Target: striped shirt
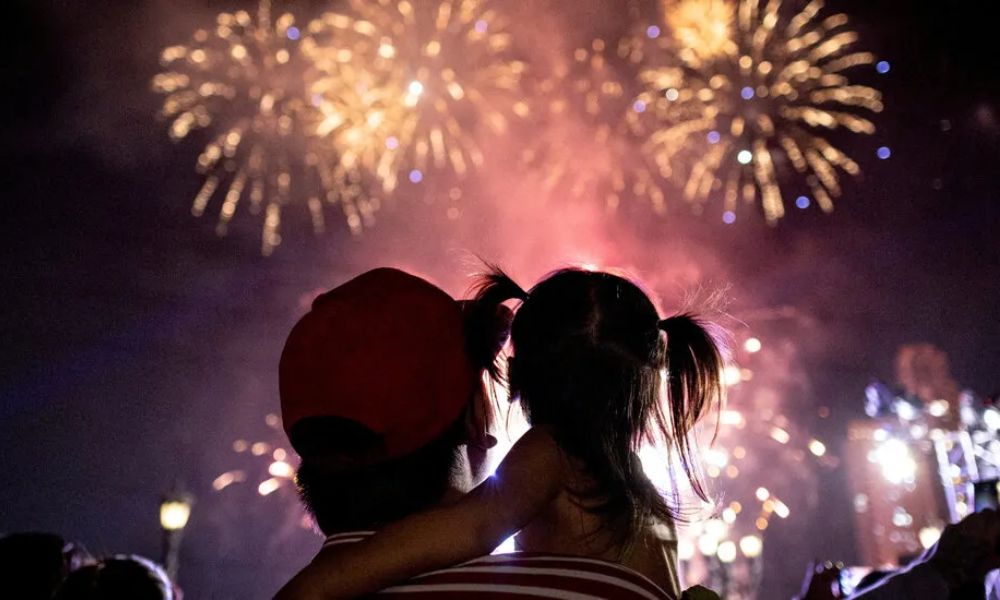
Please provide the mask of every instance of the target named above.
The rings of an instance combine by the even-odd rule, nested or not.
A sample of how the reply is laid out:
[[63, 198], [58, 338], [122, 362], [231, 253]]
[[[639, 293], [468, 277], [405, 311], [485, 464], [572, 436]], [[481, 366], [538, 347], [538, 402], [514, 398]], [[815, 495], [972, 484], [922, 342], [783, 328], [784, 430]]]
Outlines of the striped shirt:
[[[497, 600], [510, 600], [524, 598], [564, 600], [672, 600], [671, 596], [646, 577], [620, 565], [601, 560], [580, 557], [523, 553], [513, 553], [482, 557], [457, 566], [428, 573], [382, 591], [377, 597], [389, 596], [452, 599], [464, 598], [470, 595]], [[369, 531], [341, 533], [329, 536], [324, 544], [324, 548], [360, 542], [375, 533]]]

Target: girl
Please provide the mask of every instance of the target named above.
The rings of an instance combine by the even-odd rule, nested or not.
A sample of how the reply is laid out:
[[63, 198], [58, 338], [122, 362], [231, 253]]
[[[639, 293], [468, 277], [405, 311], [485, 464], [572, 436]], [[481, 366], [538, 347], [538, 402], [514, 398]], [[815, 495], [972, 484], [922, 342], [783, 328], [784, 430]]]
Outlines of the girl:
[[[570, 269], [554, 272], [526, 293], [499, 269], [482, 276], [470, 319], [489, 319], [504, 301], [521, 301], [511, 327], [512, 356], [506, 374], [512, 400], [519, 399], [532, 428], [515, 444], [494, 475], [456, 504], [415, 515], [386, 527], [368, 541], [338, 550], [325, 550], [285, 588], [286, 598], [341, 598], [370, 593], [419, 574], [485, 555], [515, 532], [519, 550], [549, 554], [580, 555], [617, 562], [643, 574], [675, 596], [679, 596], [675, 538], [665, 543], [658, 533], [681, 516], [676, 491], [668, 503], [645, 476], [635, 451], [646, 441], [668, 440], [696, 494], [707, 501], [688, 434], [696, 422], [722, 394], [720, 348], [702, 325], [688, 314], [660, 320], [653, 303], [635, 283], [610, 273]], [[661, 399], [662, 371], [666, 370], [666, 403]]]

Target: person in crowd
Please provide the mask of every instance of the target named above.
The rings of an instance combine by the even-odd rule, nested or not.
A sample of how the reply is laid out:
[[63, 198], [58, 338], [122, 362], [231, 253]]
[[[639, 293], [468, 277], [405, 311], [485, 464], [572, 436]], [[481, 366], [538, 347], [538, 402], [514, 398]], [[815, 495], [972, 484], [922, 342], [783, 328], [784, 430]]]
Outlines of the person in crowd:
[[117, 555], [99, 561], [95, 564], [83, 567], [74, 571], [67, 577], [54, 596], [55, 600], [175, 600], [172, 585], [163, 569], [151, 561], [142, 557], [133, 555]]
[[62, 582], [71, 571], [85, 565], [91, 558], [85, 549], [55, 534], [36, 532], [26, 532], [8, 534], [0, 537], [0, 579], [3, 583], [4, 596], [26, 600], [49, 600]]
[[[302, 458], [297, 478], [303, 500], [328, 538], [320, 555], [358, 544], [397, 520], [431, 507], [452, 505], [490, 475], [489, 451], [497, 442], [491, 434], [493, 415], [485, 374], [508, 337], [511, 314], [505, 307], [473, 310], [424, 280], [394, 269], [375, 269], [320, 296], [288, 336], [279, 369], [282, 418], [291, 442]], [[603, 560], [585, 560], [566, 554], [545, 553], [528, 556], [513, 554], [482, 557], [463, 565], [444, 569], [383, 591], [382, 595], [475, 597], [502, 594], [506, 597], [562, 598], [586, 590], [608, 598], [646, 600], [671, 597], [636, 572]], [[278, 598], [310, 594], [299, 578], [280, 592]]]
[[[937, 543], [930, 548], [918, 559], [903, 569], [887, 574], [876, 582], [858, 586], [858, 590], [848, 598], [855, 600], [983, 600], [987, 598], [986, 577], [989, 572], [1000, 568], [1000, 516], [992, 509], [970, 515], [958, 523], [946, 527]], [[831, 600], [843, 597], [836, 590], [836, 569], [831, 567], [815, 569], [811, 567], [803, 586], [803, 593], [795, 600]]]
[[[664, 542], [656, 532], [682, 516], [680, 507], [660, 494], [645, 475], [635, 452], [641, 443], [666, 439], [681, 463], [693, 490], [705, 500], [709, 499], [699, 478], [689, 434], [693, 426], [721, 395], [721, 350], [704, 326], [687, 314], [661, 319], [649, 297], [632, 281], [606, 272], [566, 269], [551, 274], [527, 292], [498, 269], [484, 275], [470, 313], [470, 323], [482, 322], [508, 300], [521, 301], [510, 331], [513, 353], [506, 378], [512, 398], [519, 398], [532, 427], [515, 445], [493, 476], [459, 501], [419, 513], [386, 526], [362, 544], [329, 546], [278, 595], [283, 599], [351, 597], [379, 590], [411, 577], [481, 556], [515, 532], [520, 550], [580, 556], [576, 564], [594, 564], [593, 559], [616, 563], [637, 571], [675, 598], [679, 595], [675, 544]], [[593, 576], [577, 589], [592, 596], [609, 598]], [[480, 364], [498, 376], [497, 364], [480, 356]]]

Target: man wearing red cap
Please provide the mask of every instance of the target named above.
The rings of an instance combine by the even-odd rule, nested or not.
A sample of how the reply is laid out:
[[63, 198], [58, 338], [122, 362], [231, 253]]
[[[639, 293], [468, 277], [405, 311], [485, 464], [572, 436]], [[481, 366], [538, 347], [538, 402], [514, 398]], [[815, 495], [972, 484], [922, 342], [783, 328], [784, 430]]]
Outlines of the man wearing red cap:
[[[285, 430], [302, 459], [297, 478], [302, 498], [327, 538], [324, 547], [361, 542], [383, 525], [438, 504], [456, 501], [488, 476], [487, 453], [497, 442], [489, 433], [492, 411], [482, 375], [487, 361], [494, 360], [506, 338], [511, 314], [498, 315], [493, 324], [474, 327], [463, 318], [462, 304], [428, 282], [398, 270], [384, 268], [370, 271], [317, 298], [310, 312], [297, 323], [286, 342], [279, 369], [281, 403]], [[428, 574], [380, 593], [386, 595], [466, 597], [486, 594], [498, 598], [610, 598], [655, 600], [665, 596], [653, 583], [623, 567], [603, 561], [570, 557], [512, 554], [481, 558], [456, 567]], [[287, 587], [282, 593], [297, 595]]]

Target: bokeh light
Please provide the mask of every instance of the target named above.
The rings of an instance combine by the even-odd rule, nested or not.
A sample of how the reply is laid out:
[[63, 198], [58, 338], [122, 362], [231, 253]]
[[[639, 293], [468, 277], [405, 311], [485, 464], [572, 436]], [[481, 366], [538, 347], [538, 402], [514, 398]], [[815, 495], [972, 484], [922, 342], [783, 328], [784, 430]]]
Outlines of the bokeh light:
[[908, 445], [902, 440], [895, 438], [889, 438], [879, 444], [871, 453], [868, 459], [878, 464], [885, 479], [891, 483], [897, 484], [912, 482], [916, 473], [917, 465]]
[[754, 558], [759, 557], [762, 552], [763, 546], [761, 538], [756, 535], [749, 535], [741, 538], [739, 544], [741, 552], [748, 558]]

